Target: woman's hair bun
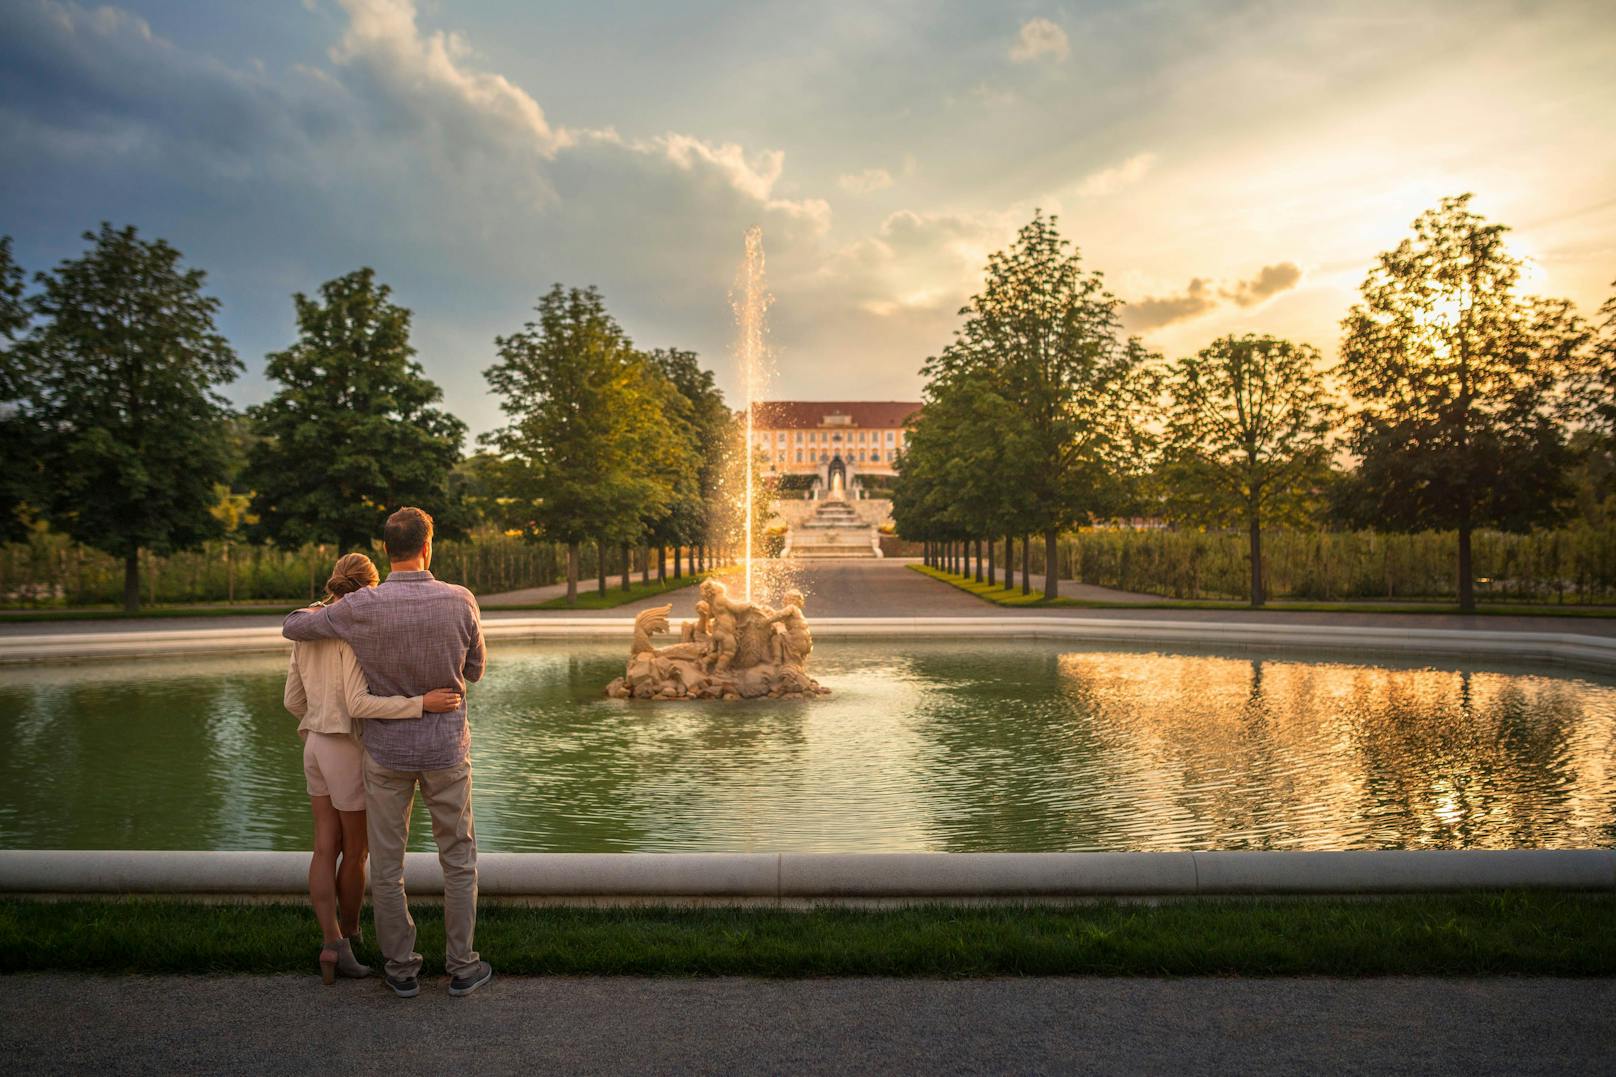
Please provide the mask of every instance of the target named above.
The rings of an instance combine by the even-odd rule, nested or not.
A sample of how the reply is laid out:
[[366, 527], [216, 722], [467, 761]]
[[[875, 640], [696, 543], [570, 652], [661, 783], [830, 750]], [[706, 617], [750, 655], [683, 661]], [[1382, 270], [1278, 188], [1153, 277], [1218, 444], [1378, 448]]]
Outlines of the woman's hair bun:
[[344, 555], [338, 559], [325, 588], [329, 597], [336, 598], [379, 583], [379, 572], [367, 554], [355, 552]]

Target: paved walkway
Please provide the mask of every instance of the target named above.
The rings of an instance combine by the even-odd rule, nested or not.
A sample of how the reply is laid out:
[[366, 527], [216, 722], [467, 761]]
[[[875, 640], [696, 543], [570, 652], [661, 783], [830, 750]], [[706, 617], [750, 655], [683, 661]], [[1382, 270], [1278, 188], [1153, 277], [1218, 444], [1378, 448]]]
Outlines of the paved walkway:
[[740, 980], [502, 978], [469, 999], [449, 999], [442, 981], [425, 981], [418, 999], [396, 1000], [375, 980], [324, 987], [312, 976], [159, 977], [0, 976], [0, 1050], [16, 1071], [31, 1073], [666, 1073], [1301, 1073], [1544, 1074], [1609, 1072], [1616, 1041], [1616, 980], [1257, 979]]
[[[808, 617], [913, 616], [970, 617], [1020, 616], [1345, 625], [1354, 626], [1462, 628], [1497, 631], [1567, 632], [1587, 635], [1616, 636], [1616, 618], [1540, 617], [1534, 616], [1217, 610], [1184, 610], [1066, 607], [1023, 609], [997, 606], [907, 568], [909, 560], [799, 561], [793, 565], [794, 582], [806, 592]], [[259, 616], [133, 620], [41, 622], [0, 622], [0, 637], [8, 636], [109, 631], [168, 631], [193, 628], [251, 627], [278, 624], [280, 617]], [[607, 610], [503, 611], [492, 607], [484, 611], [485, 618], [518, 617], [582, 617], [626, 620], [647, 607], [672, 602], [676, 619], [693, 615], [694, 586]], [[1069, 596], [1110, 597], [1106, 589], [1091, 588], [1079, 596], [1078, 585], [1067, 580], [1062, 591]]]

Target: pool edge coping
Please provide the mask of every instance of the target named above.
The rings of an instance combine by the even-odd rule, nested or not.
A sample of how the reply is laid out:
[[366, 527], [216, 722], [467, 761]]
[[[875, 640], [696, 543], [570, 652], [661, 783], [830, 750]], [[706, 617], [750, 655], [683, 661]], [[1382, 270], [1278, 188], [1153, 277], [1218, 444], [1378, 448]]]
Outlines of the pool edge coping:
[[[1133, 643], [1159, 643], [1387, 654], [1417, 653], [1548, 662], [1602, 671], [1616, 671], [1616, 638], [1560, 631], [1262, 623], [1252, 622], [1019, 616], [1015, 617], [888, 617], [819, 619], [811, 625], [817, 640], [882, 639], [1059, 639]], [[289, 645], [275, 626], [262, 627], [49, 634], [0, 638], [0, 665], [284, 651]], [[484, 636], [491, 641], [590, 640], [629, 640], [631, 620], [592, 618], [504, 618], [484, 622]]]
[[[1616, 849], [1566, 850], [1422, 850], [995, 853], [484, 853], [479, 857], [480, 895], [490, 900], [533, 899], [586, 904], [614, 901], [675, 904], [689, 902], [771, 904], [1291, 896], [1365, 896], [1519, 890], [1616, 893]], [[0, 850], [0, 897], [132, 897], [301, 898], [306, 895], [308, 852]], [[407, 853], [405, 878], [412, 897], [441, 898], [444, 879], [435, 853]]]

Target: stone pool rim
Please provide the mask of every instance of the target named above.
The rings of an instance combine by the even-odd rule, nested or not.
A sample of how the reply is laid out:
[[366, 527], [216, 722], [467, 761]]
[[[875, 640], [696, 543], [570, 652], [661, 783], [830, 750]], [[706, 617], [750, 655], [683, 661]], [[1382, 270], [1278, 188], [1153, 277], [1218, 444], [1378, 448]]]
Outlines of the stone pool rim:
[[[1360, 896], [1521, 890], [1616, 893], [1616, 849], [1570, 850], [1423, 850], [998, 853], [483, 853], [478, 860], [482, 898], [547, 900], [559, 903], [637, 902], [674, 904], [700, 902], [775, 905], [876, 902], [1023, 901], [1147, 898], [1226, 898], [1273, 896]], [[308, 853], [242, 851], [0, 850], [0, 897], [137, 897], [301, 899], [306, 894]], [[442, 895], [443, 879], [435, 853], [419, 852], [406, 855], [406, 882], [412, 895], [431, 900]]]
[[[817, 641], [890, 639], [906, 641], [967, 639], [982, 640], [1040, 639], [1139, 644], [1167, 644], [1289, 653], [1298, 651], [1484, 659], [1553, 664], [1600, 672], [1616, 672], [1616, 638], [1568, 632], [1225, 621], [1150, 620], [1060, 617], [869, 617], [816, 619], [812, 624]], [[0, 637], [0, 664], [46, 663], [96, 660], [278, 652], [289, 646], [275, 626], [47, 634]], [[631, 618], [495, 618], [484, 622], [484, 637], [495, 642], [551, 641], [628, 642]]]

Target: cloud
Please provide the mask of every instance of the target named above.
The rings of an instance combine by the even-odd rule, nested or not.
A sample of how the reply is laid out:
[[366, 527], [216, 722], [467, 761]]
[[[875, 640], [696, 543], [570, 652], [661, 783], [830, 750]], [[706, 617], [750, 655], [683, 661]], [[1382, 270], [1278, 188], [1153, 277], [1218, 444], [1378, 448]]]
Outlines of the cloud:
[[1023, 63], [1035, 61], [1046, 57], [1054, 62], [1064, 61], [1069, 56], [1069, 43], [1065, 30], [1047, 18], [1037, 17], [1027, 21], [1021, 26], [1016, 43], [1011, 49], [1009, 55], [1012, 62]]
[[1153, 296], [1128, 304], [1123, 311], [1123, 321], [1130, 330], [1148, 331], [1205, 314], [1226, 301], [1243, 308], [1254, 306], [1279, 293], [1295, 287], [1302, 277], [1301, 269], [1291, 261], [1265, 266], [1251, 279], [1220, 286], [1205, 278], [1193, 278], [1183, 293], [1166, 296]]
[[539, 104], [529, 94], [499, 74], [474, 69], [471, 47], [460, 35], [437, 32], [423, 35], [416, 24], [415, 4], [409, 0], [339, 0], [350, 21], [339, 44], [330, 51], [333, 62], [356, 69], [368, 83], [375, 96], [402, 119], [432, 131], [447, 142], [464, 145], [468, 139], [480, 138], [527, 149], [547, 158], [571, 142], [569, 134], [552, 128]]
[[1123, 312], [1124, 323], [1129, 329], [1142, 331], [1157, 328], [1198, 316], [1217, 306], [1217, 298], [1208, 282], [1200, 277], [1191, 280], [1185, 291], [1179, 295], [1162, 297], [1149, 297], [1127, 305]]
[[1098, 197], [1112, 194], [1141, 180], [1152, 168], [1157, 158], [1155, 154], [1146, 152], [1134, 155], [1117, 165], [1099, 170], [1088, 175], [1077, 185], [1075, 193], [1082, 197]]
[[895, 183], [892, 175], [885, 168], [870, 168], [857, 173], [845, 174], [839, 177], [838, 184], [841, 189], [852, 194], [866, 194], [892, 187]]
[[1238, 282], [1234, 287], [1221, 291], [1222, 296], [1242, 307], [1248, 307], [1259, 303], [1273, 295], [1295, 287], [1302, 277], [1301, 269], [1293, 262], [1283, 262], [1263, 267], [1254, 279]]

